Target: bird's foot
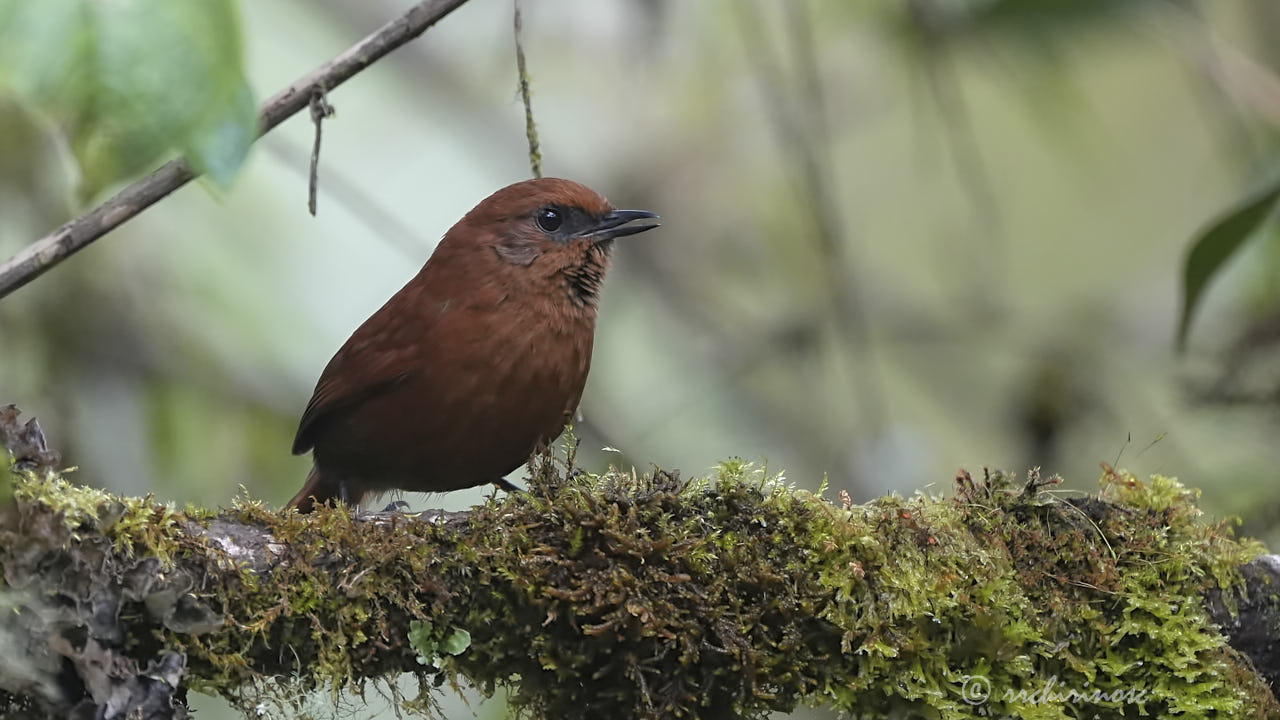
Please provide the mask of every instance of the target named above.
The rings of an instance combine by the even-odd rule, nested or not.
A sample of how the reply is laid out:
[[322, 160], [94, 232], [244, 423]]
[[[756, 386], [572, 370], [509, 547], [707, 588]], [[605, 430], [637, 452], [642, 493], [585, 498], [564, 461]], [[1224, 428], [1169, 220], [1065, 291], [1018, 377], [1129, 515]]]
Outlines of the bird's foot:
[[417, 513], [409, 513], [410, 505], [403, 500], [396, 500], [379, 509], [367, 509], [353, 508], [354, 515], [360, 521], [377, 523], [394, 522], [399, 518], [416, 517]]

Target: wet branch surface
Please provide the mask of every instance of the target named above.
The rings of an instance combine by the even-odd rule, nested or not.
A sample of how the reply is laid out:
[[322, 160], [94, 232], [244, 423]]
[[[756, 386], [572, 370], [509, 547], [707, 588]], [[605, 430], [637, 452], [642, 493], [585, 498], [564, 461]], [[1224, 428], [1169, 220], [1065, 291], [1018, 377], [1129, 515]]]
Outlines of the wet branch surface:
[[[192, 180], [197, 175], [183, 159], [169, 161], [152, 173], [134, 182], [100, 205], [29, 245], [0, 266], [0, 299], [18, 289]], [[423, 0], [355, 45], [278, 92], [260, 107], [260, 136], [269, 132], [282, 122], [308, 106], [314, 95], [331, 91], [392, 51], [417, 37], [467, 0]]]

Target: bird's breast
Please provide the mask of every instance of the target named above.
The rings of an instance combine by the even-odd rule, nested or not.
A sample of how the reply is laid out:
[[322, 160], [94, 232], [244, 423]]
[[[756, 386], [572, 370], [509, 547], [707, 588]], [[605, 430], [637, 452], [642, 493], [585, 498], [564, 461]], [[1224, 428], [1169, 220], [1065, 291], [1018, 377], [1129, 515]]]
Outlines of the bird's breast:
[[593, 326], [544, 309], [512, 305], [484, 311], [454, 307], [449, 311], [450, 321], [436, 326], [421, 358], [421, 371], [414, 382], [403, 388], [403, 427], [393, 442], [405, 449], [402, 457], [413, 458], [411, 470], [437, 490], [489, 482], [522, 465], [538, 447], [553, 440], [566, 425], [582, 394], [591, 359]]

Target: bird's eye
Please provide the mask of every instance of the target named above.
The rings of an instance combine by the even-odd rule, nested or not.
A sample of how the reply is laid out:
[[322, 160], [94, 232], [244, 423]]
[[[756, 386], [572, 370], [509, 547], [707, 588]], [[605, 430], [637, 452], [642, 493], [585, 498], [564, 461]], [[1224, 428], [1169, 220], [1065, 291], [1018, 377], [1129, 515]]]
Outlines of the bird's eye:
[[563, 222], [562, 213], [558, 210], [554, 208], [543, 208], [537, 212], [536, 220], [538, 227], [545, 232], [550, 233], [554, 232], [560, 228]]

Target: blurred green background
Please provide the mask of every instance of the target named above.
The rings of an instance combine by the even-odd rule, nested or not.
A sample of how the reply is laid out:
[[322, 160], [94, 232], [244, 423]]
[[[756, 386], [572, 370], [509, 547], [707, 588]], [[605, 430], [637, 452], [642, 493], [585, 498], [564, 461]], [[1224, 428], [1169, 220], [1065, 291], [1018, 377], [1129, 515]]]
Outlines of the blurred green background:
[[[1101, 462], [1173, 476], [1202, 489], [1207, 513], [1242, 515], [1248, 533], [1277, 541], [1280, 389], [1280, 229], [1271, 221], [1213, 279], [1183, 355], [1174, 350], [1184, 254], [1198, 231], [1280, 171], [1280, 3], [1113, 0], [907, 0], [902, 2], [562, 0], [525, 3], [525, 40], [546, 174], [582, 180], [621, 206], [659, 211], [664, 228], [619, 244], [602, 305], [593, 368], [583, 403], [581, 465], [663, 466], [696, 475], [730, 455], [761, 461], [806, 488], [823, 481], [862, 500], [887, 492], [946, 491], [957, 467], [1040, 468], [1091, 490]], [[303, 112], [258, 142], [226, 189], [207, 181], [190, 185], [0, 303], [0, 398], [37, 417], [82, 482], [177, 503], [227, 504], [242, 484], [251, 495], [282, 504], [301, 483], [310, 461], [288, 454], [296, 422], [321, 369], [348, 334], [416, 271], [444, 231], [483, 196], [529, 174], [508, 0], [471, 0], [420, 38], [328, 95], [338, 114], [324, 125], [318, 218], [307, 214], [307, 166], [313, 129]], [[120, 187], [118, 170], [59, 136], [57, 119], [0, 89], [0, 254], [6, 257]], [[411, 2], [278, 0], [237, 5], [245, 74], [259, 102], [410, 6]], [[468, 507], [486, 489], [409, 500], [416, 506]]]

